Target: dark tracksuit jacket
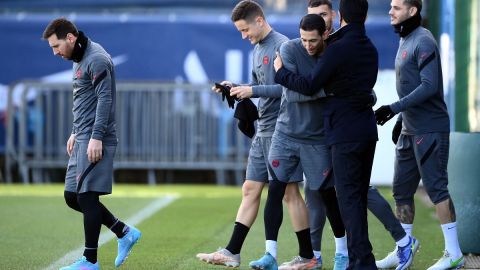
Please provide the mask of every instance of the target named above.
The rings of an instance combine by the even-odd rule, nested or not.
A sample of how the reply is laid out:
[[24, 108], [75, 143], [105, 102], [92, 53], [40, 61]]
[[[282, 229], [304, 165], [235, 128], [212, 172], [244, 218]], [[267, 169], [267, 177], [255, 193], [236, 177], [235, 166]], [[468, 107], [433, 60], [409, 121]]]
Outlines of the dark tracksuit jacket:
[[364, 24], [352, 23], [341, 28], [330, 36], [327, 41], [327, 48], [309, 76], [303, 77], [295, 74], [284, 68], [279, 69], [275, 78], [276, 82], [294, 91], [307, 95], [311, 95], [323, 88], [328, 96], [326, 100], [324, 118], [326, 143], [332, 146], [332, 160], [339, 205], [342, 217], [349, 217], [344, 219], [345, 227], [347, 231], [349, 256], [349, 269], [362, 270], [377, 270], [371, 244], [368, 239], [367, 208], [367, 196], [376, 142], [378, 138], [375, 117], [371, 108], [356, 111], [346, 99], [358, 95], [370, 93], [375, 85], [378, 71], [378, 52], [366, 34]]

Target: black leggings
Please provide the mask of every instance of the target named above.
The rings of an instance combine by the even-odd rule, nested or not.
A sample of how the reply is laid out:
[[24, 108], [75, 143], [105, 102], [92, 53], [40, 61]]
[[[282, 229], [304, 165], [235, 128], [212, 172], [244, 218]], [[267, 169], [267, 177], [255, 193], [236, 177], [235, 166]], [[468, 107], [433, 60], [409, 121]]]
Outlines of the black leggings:
[[[101, 210], [101, 224], [105, 225], [106, 227], [110, 228], [114, 225], [117, 220], [113, 215], [98, 199], [100, 194], [99, 193], [91, 192], [86, 192], [92, 194], [96, 194], [96, 199], [95, 201], [98, 203]], [[78, 194], [74, 192], [71, 192], [65, 191], [64, 194], [65, 201], [68, 206], [73, 209], [79, 212], [83, 213], [79, 203], [80, 197], [82, 194], [86, 194], [87, 193]]]
[[326, 213], [328, 219], [332, 228], [335, 237], [340, 238], [345, 236], [345, 227], [341, 216], [335, 189], [333, 186], [329, 188], [325, 189], [319, 191], [323, 199], [325, 205]]
[[285, 192], [287, 185], [288, 184], [277, 180], [272, 180], [269, 184], [268, 195], [264, 211], [264, 215], [265, 229], [266, 240], [272, 240], [277, 241], [278, 235], [279, 230], [282, 223], [283, 217], [283, 207], [282, 202]]
[[77, 194], [77, 193], [65, 191], [64, 196], [67, 205], [71, 208], [79, 212], [83, 213], [84, 223], [85, 246], [89, 248], [97, 248], [100, 231], [102, 224], [111, 229], [117, 220], [111, 213], [99, 200], [100, 193], [94, 192], [88, 192]]

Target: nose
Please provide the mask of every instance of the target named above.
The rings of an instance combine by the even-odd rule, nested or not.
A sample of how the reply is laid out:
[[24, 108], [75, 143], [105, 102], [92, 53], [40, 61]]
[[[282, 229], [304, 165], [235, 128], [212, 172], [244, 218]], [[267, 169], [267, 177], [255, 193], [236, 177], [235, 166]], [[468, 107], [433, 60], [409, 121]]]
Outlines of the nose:
[[392, 7], [389, 11], [388, 15], [389, 13], [389, 15], [393, 15], [393, 9]]
[[53, 49], [53, 53], [55, 56], [59, 54], [59, 50], [55, 49]]
[[242, 32], [242, 39], [246, 39], [248, 37], [247, 33]]

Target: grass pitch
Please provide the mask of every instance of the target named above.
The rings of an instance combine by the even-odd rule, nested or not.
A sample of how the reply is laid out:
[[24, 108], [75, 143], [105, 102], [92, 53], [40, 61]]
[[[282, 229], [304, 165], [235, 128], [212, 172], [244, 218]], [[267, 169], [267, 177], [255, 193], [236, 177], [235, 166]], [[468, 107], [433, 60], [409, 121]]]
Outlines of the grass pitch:
[[[239, 187], [228, 187], [189, 185], [161, 185], [152, 187], [141, 185], [115, 185], [113, 195], [101, 197], [102, 202], [120, 219], [126, 220], [148, 206], [153, 201], [169, 195], [178, 196], [176, 200], [136, 225], [143, 233], [141, 241], [134, 248], [130, 256], [121, 269], [224, 269], [221, 267], [206, 264], [195, 259], [196, 252], [211, 252], [226, 245], [230, 237], [237, 209], [241, 200], [241, 191]], [[27, 269], [41, 270], [46, 269], [63, 256], [83, 245], [83, 228], [81, 215], [67, 207], [63, 201], [63, 185], [0, 185], [0, 269], [10, 270]], [[438, 221], [434, 217], [434, 209], [426, 206], [417, 199], [414, 234], [420, 241], [421, 247], [415, 258], [414, 264], [410, 269], [426, 269], [442, 255], [443, 239]], [[261, 257], [264, 251], [263, 202], [257, 221], [251, 229], [242, 249], [242, 263], [240, 269], [248, 269], [248, 262]], [[369, 231], [376, 258], [381, 259], [394, 248], [394, 241], [374, 216], [369, 214]], [[296, 255], [298, 249], [295, 235], [291, 229], [288, 213], [284, 209], [284, 220], [279, 236], [279, 262], [285, 261]], [[332, 269], [334, 248], [333, 235], [327, 222], [324, 232], [322, 246], [322, 253], [325, 269]], [[99, 248], [99, 260], [101, 269], [115, 269], [113, 264], [116, 254], [116, 240], [111, 240]], [[390, 190], [386, 188], [379, 190], [392, 203]], [[80, 251], [72, 260], [82, 256]], [[102, 227], [102, 232], [109, 231]], [[267, 198], [264, 192], [263, 199]]]

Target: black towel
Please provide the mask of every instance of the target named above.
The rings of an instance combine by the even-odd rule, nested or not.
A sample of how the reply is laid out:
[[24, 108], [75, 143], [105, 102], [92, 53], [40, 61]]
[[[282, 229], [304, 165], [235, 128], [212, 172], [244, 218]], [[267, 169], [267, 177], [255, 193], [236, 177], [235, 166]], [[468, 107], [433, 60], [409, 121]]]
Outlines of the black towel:
[[247, 98], [239, 101], [237, 105], [235, 110], [234, 117], [239, 120], [238, 124], [238, 128], [247, 136], [251, 138], [255, 135], [255, 126], [254, 124], [255, 120], [259, 119], [258, 111], [256, 106], [251, 100]]

